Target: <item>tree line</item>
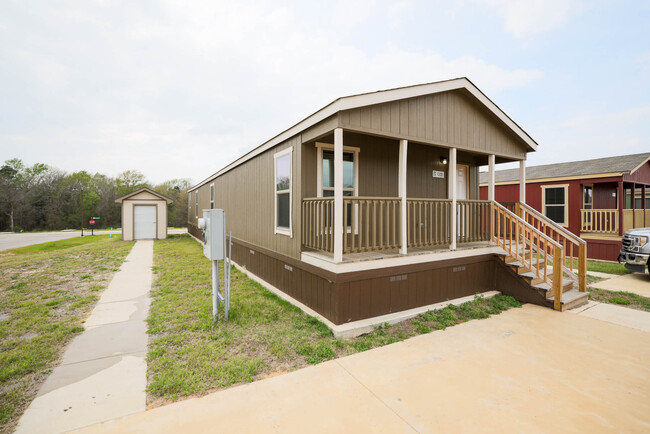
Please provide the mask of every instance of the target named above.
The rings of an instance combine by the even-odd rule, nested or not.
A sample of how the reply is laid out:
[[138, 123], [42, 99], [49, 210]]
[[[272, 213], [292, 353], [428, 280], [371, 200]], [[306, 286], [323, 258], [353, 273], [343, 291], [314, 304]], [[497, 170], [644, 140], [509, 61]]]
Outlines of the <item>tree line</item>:
[[5, 161], [0, 168], [0, 231], [10, 231], [14, 232], [44, 230], [78, 229], [82, 224], [88, 229], [90, 217], [97, 216], [102, 218], [96, 222], [95, 228], [121, 227], [120, 205], [115, 203], [115, 199], [146, 186], [174, 201], [168, 205], [168, 224], [175, 227], [187, 225], [187, 191], [191, 184], [190, 179], [172, 179], [157, 185], [152, 185], [143, 174], [135, 170], [126, 170], [114, 178], [99, 173], [91, 174], [85, 171], [68, 173], [42, 163], [26, 166], [22, 160], [16, 158]]

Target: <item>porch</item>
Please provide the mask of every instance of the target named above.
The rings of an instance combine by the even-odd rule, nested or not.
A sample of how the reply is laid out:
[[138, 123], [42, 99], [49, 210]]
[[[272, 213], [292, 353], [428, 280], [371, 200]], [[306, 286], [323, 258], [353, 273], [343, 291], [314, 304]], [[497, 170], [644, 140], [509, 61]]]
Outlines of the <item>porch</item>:
[[650, 226], [650, 198], [647, 194], [647, 188], [645, 184], [629, 183], [620, 181], [616, 183], [604, 183], [586, 184], [582, 185], [583, 195], [583, 207], [580, 211], [580, 233], [616, 237], [621, 237], [627, 230]]
[[[300, 226], [301, 252], [335, 263], [363, 261], [373, 259], [495, 246], [491, 238], [491, 202], [494, 197], [494, 167], [496, 163], [519, 161], [523, 185], [525, 178], [525, 161], [453, 147], [449, 148], [395, 138], [381, 137], [338, 128], [302, 145], [303, 196], [300, 205]], [[478, 200], [478, 167], [487, 164], [492, 179], [490, 200]]]

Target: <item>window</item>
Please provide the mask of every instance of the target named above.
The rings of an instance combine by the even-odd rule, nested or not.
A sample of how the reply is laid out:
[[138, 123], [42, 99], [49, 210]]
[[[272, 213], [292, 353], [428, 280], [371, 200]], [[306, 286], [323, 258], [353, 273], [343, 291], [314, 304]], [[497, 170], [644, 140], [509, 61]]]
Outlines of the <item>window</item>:
[[[593, 209], [593, 185], [583, 185], [583, 210], [589, 210]], [[587, 213], [584, 217], [585, 221], [584, 223], [591, 223], [591, 217], [592, 217], [591, 213]]]
[[198, 189], [195, 193], [195, 217], [198, 218], [198, 206], [199, 198]]
[[292, 225], [291, 227], [292, 207], [292, 152], [293, 148], [291, 147], [274, 155], [275, 165], [274, 176], [275, 174], [275, 233], [292, 236]]
[[568, 185], [562, 185], [560, 186], [543, 186], [542, 189], [543, 211], [546, 216], [557, 223], [563, 226], [568, 226]]
[[[317, 171], [318, 193], [319, 197], [334, 197], [334, 154], [333, 145], [324, 143], [316, 143], [318, 150], [318, 164]], [[358, 158], [359, 148], [351, 147], [344, 147], [343, 158], [343, 196], [358, 196]]]
[[210, 209], [214, 209], [214, 184], [210, 184]]

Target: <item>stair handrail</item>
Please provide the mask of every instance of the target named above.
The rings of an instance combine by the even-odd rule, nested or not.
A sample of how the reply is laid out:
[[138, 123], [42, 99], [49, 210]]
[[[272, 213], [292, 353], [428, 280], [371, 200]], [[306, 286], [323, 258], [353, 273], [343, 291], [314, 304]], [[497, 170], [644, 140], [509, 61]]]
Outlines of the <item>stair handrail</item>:
[[566, 266], [563, 260], [562, 262], [562, 269], [566, 271], [571, 275], [575, 277], [578, 282], [579, 291], [583, 292], [586, 291], [586, 270], [587, 242], [583, 239], [569, 231], [530, 206], [528, 204], [520, 202], [516, 202], [516, 205], [523, 207], [526, 211], [532, 214], [540, 220], [544, 221], [547, 226], [560, 233], [567, 239], [573, 240], [574, 244], [578, 246], [578, 275], [574, 273], [572, 268]]
[[[553, 279], [548, 282], [547, 269], [548, 244], [553, 246], [553, 263], [557, 264], [562, 262], [563, 252], [563, 246], [551, 238], [502, 205], [495, 201], [492, 201], [492, 217], [494, 217], [494, 210], [501, 211], [513, 220], [519, 224], [515, 226], [516, 234], [516, 242], [519, 243], [519, 225], [526, 228], [537, 237], [539, 246], [539, 240], [544, 239], [546, 243], [544, 250], [544, 277], [543, 281], [551, 285], [554, 296], [554, 309], [561, 312], [562, 292], [562, 267], [553, 266]], [[495, 219], [492, 218], [491, 229], [492, 227], [492, 239], [500, 246], [500, 239], [494, 232]], [[532, 266], [532, 252], [534, 245], [534, 237], [531, 236], [530, 243], [529, 266]], [[515, 257], [520, 260], [525, 266], [527, 262], [525, 253], [521, 256], [515, 251]], [[539, 272], [539, 250], [537, 250], [536, 276], [541, 279]], [[506, 250], [504, 237], [503, 243], [501, 247]], [[513, 254], [511, 244], [508, 250]]]

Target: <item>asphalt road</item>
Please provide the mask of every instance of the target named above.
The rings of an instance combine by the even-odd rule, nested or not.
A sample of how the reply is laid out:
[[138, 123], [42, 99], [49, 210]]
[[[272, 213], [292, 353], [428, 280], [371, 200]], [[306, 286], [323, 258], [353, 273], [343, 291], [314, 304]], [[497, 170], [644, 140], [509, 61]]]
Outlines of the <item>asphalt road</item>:
[[[30, 245], [38, 244], [81, 236], [80, 231], [53, 232], [33, 233], [16, 233], [0, 234], [0, 251], [22, 247]], [[117, 234], [121, 233], [120, 229], [111, 231], [107, 230], [95, 230], [94, 234], [108, 234], [110, 233]], [[185, 233], [187, 229], [170, 229], [167, 233], [172, 234]], [[90, 231], [84, 229], [84, 236], [90, 235]]]

